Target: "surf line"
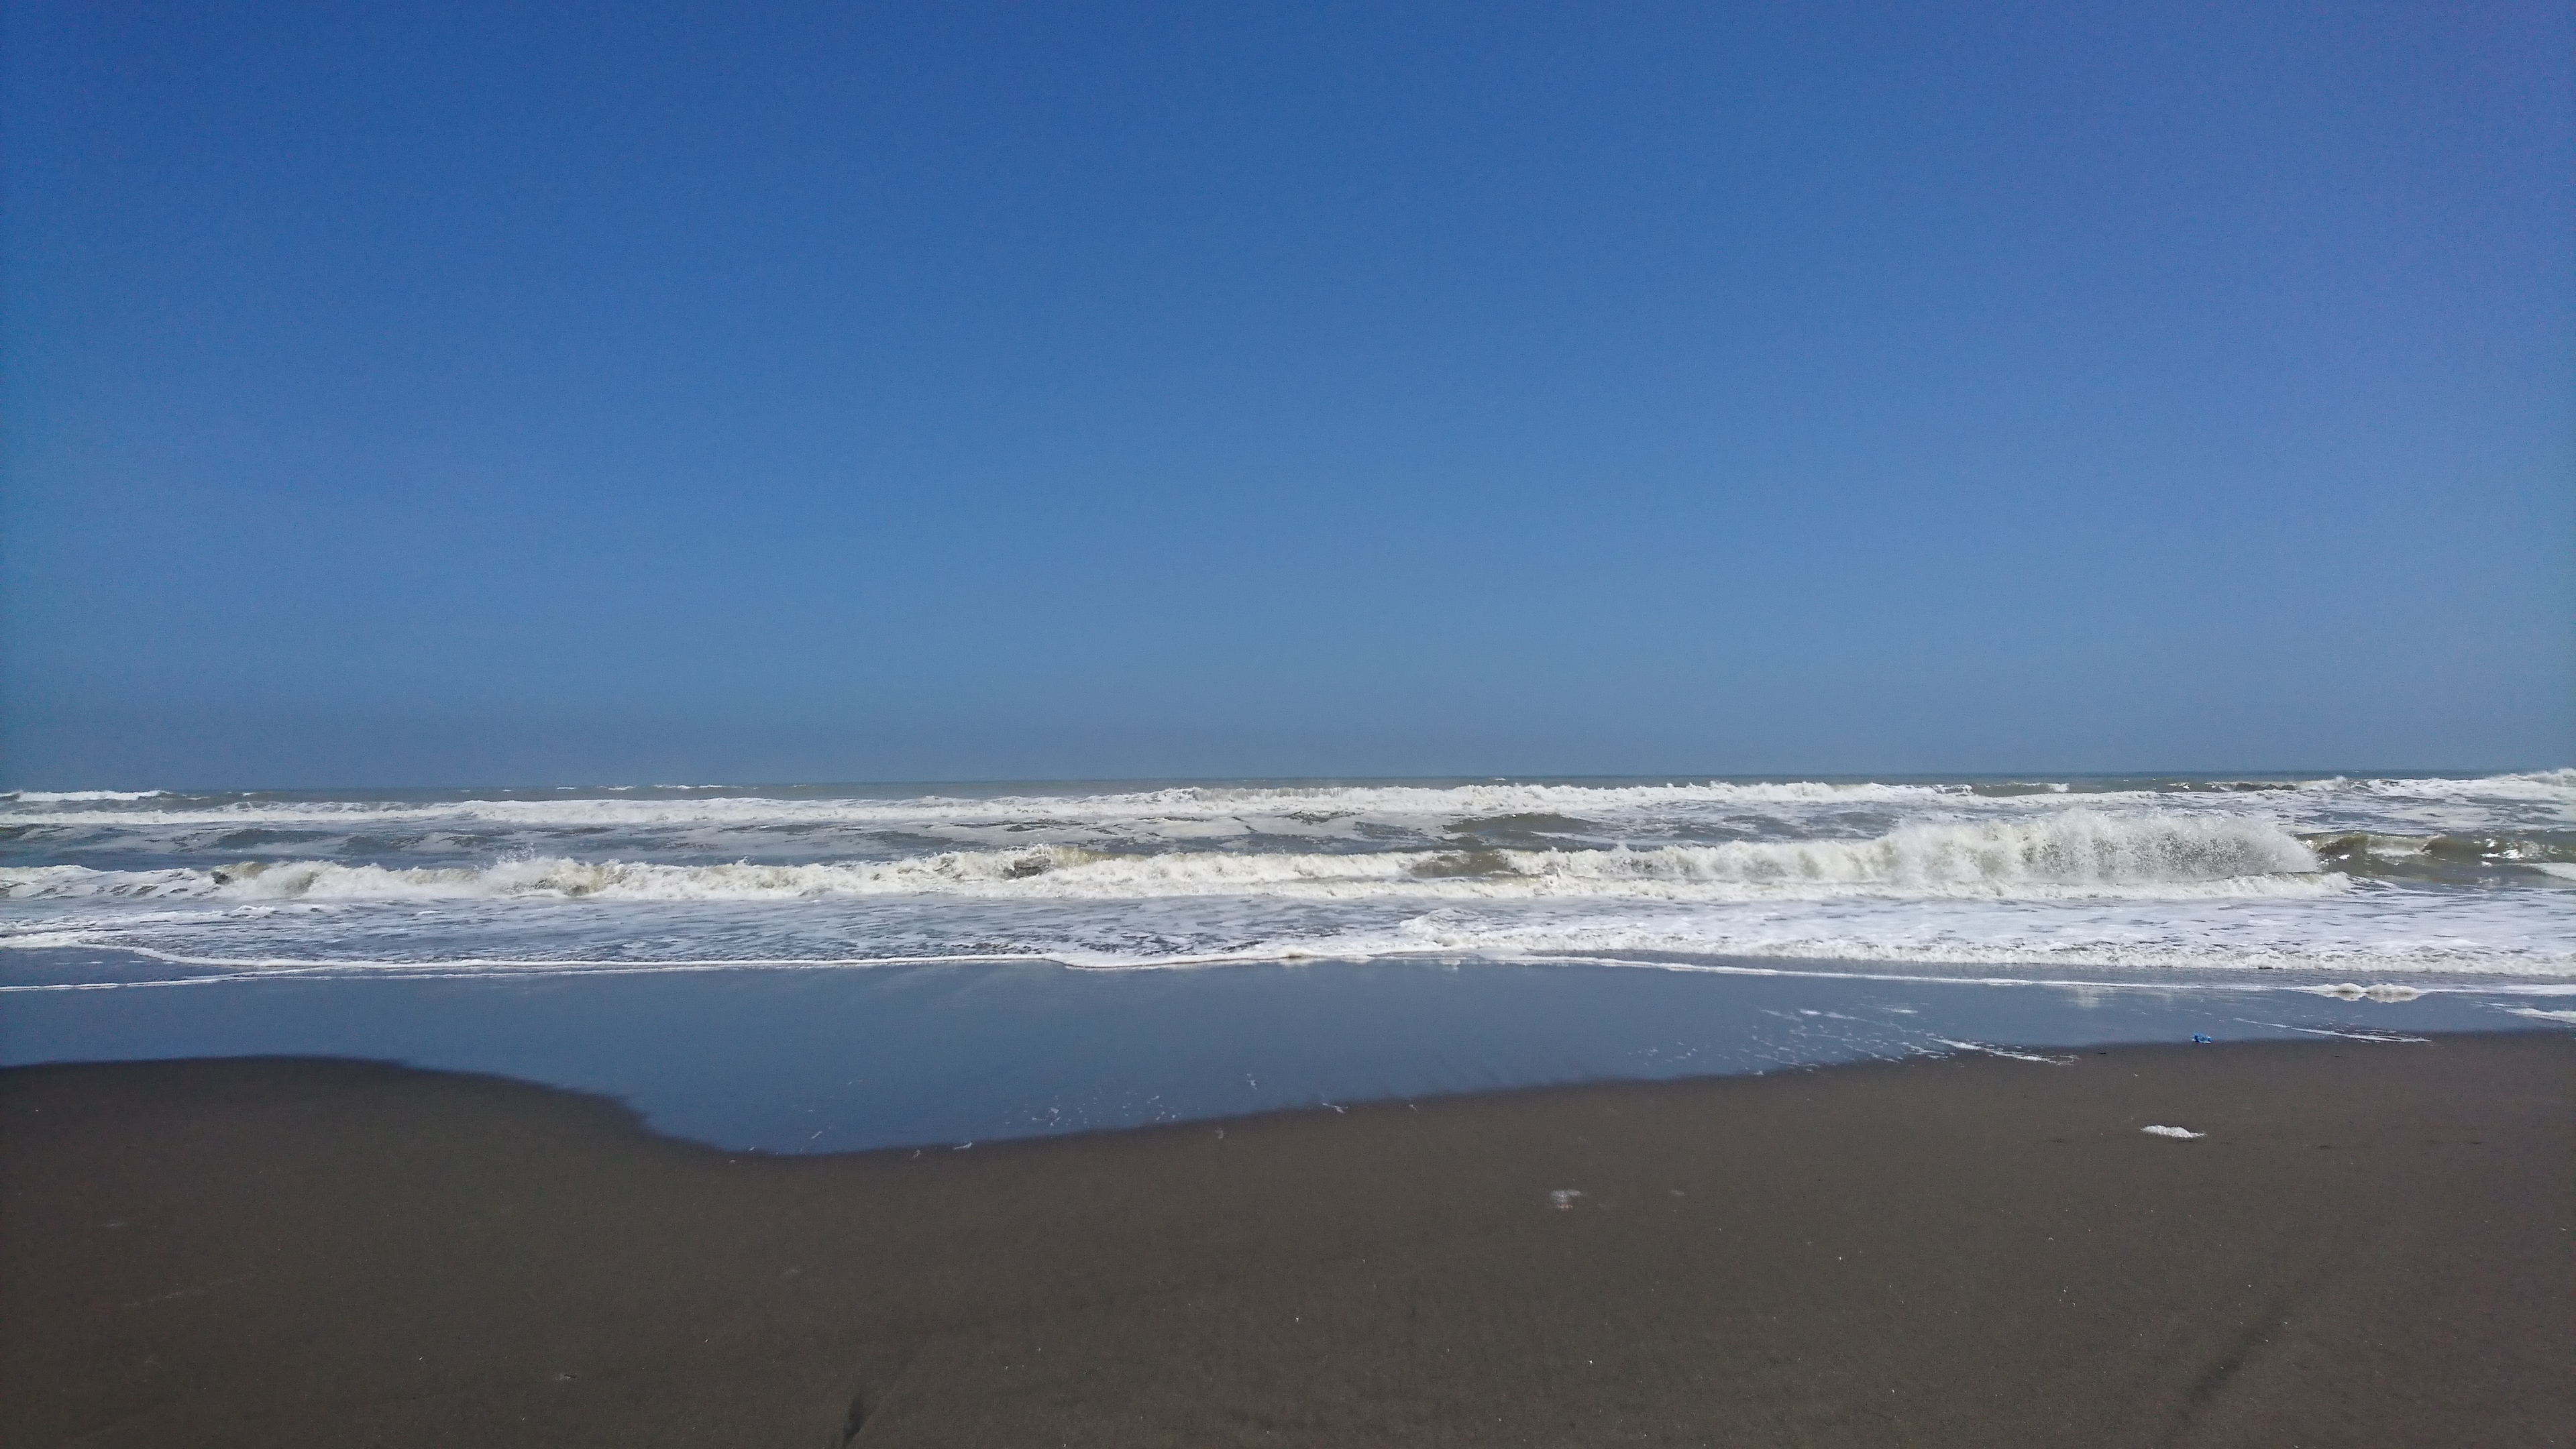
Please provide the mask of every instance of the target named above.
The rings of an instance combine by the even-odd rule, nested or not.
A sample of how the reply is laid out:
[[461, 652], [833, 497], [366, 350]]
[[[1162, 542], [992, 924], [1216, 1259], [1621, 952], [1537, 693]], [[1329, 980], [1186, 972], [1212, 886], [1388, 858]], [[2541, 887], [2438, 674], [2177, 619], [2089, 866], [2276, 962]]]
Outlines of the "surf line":
[[799, 970], [958, 964], [1050, 963], [1053, 958], [1034, 954], [987, 953], [966, 955], [820, 958], [715, 958], [650, 961], [631, 960], [465, 958], [415, 962], [354, 959], [194, 957], [130, 943], [98, 942], [71, 948], [126, 952], [171, 965], [217, 969], [221, 974], [150, 980], [0, 985], [0, 994], [204, 985], [286, 979], [347, 979], [378, 975], [415, 979], [465, 979], [504, 974], [516, 976], [615, 975], [709, 972], [742, 969]]
[[1859, 970], [1755, 964], [1744, 961], [1683, 961], [1590, 953], [1462, 952], [1452, 949], [1338, 952], [1310, 952], [1291, 948], [1108, 961], [1037, 952], [831, 957], [686, 958], [663, 960], [620, 958], [461, 958], [421, 961], [332, 958], [194, 956], [136, 943], [95, 940], [68, 942], [54, 939], [48, 948], [112, 951], [219, 974], [157, 979], [0, 985], [0, 994], [204, 985], [287, 979], [340, 980], [380, 977], [426, 980], [472, 979], [501, 975], [530, 977], [704, 973], [738, 970], [819, 970], [991, 964], [1050, 964], [1077, 971], [1119, 973], [1230, 965], [1364, 964], [1381, 961], [1419, 961], [1466, 964], [1605, 967], [1740, 976], [1931, 985], [2036, 987], [2109, 991], [2278, 992], [2403, 1000], [2434, 993], [2576, 995], [2576, 984], [2513, 982], [2487, 984], [2448, 982], [2356, 992], [2348, 986], [2286, 981], [2121, 981]]

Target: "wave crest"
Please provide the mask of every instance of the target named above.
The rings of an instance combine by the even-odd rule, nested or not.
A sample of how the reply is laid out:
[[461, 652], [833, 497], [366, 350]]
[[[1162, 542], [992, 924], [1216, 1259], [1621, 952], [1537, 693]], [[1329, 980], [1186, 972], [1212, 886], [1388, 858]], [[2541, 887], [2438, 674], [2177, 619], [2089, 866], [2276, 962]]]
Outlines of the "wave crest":
[[206, 870], [120, 872], [61, 866], [0, 870], [0, 899], [100, 896], [368, 901], [431, 898], [519, 898], [663, 901], [771, 900], [829, 896], [927, 894], [1105, 899], [1208, 895], [1377, 895], [1726, 897], [1844, 893], [1949, 895], [2196, 894], [2333, 888], [2308, 846], [2268, 822], [2222, 818], [2135, 819], [2078, 812], [2038, 820], [1920, 824], [1857, 841], [1740, 842], [1634, 850], [1502, 849], [1313, 853], [1185, 852], [1113, 854], [1058, 845], [1011, 851], [959, 851], [885, 862], [676, 864], [554, 857], [509, 859], [486, 866], [406, 869], [325, 861], [249, 862]]

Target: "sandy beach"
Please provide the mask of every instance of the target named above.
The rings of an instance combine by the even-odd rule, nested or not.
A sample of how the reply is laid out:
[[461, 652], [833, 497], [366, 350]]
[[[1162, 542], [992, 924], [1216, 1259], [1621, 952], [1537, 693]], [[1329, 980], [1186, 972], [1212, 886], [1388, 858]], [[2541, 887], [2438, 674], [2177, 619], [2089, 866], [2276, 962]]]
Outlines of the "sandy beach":
[[2576, 192], [2576, 5], [1032, 5], [18, 4], [0, 62], [0, 1449], [1263, 1449], [2576, 1448]]
[[2550, 1444], [2576, 1439], [2576, 1039], [2535, 1033], [2394, 1045], [2333, 1042], [2062, 1052], [2054, 1065], [1984, 1056], [1740, 1078], [1552, 1089], [1329, 1109], [1052, 1140], [805, 1158], [728, 1154], [648, 1135], [616, 1104], [508, 1082], [358, 1063], [258, 1060], [21, 1068], [0, 1075], [1, 1440], [13, 1445], [1658, 1444]]

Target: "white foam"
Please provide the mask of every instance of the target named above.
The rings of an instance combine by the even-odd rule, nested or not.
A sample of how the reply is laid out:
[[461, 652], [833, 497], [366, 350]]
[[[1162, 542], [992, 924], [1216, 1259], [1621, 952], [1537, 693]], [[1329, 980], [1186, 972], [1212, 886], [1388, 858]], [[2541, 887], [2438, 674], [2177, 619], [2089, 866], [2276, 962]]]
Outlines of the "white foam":
[[143, 871], [100, 870], [74, 865], [0, 868], [0, 900], [56, 900], [118, 897], [136, 899], [206, 896], [219, 884], [213, 872], [180, 868]]
[[2299, 988], [2313, 994], [2328, 995], [2342, 999], [2356, 1001], [2365, 999], [2386, 1003], [2404, 1002], [2419, 998], [2424, 992], [2414, 987], [2384, 983], [2365, 987], [2346, 981], [2340, 984]]
[[2174, 1126], [2160, 1125], [2148, 1125], [2141, 1129], [2142, 1133], [2168, 1138], [2182, 1140], [2194, 1140], [2205, 1138], [2208, 1134]]
[[[2576, 978], [2576, 894], [2558, 886], [2576, 867], [2456, 883], [2329, 871], [2298, 837], [2370, 833], [2417, 852], [2429, 833], [2551, 831], [2576, 818], [2576, 770], [2464, 780], [2334, 780], [2270, 789], [1993, 787], [1869, 782], [1255, 786], [898, 799], [807, 791], [569, 791], [478, 801], [212, 798], [0, 799], [18, 866], [0, 868], [0, 945], [145, 946], [203, 960], [597, 958], [663, 949], [713, 961], [929, 958], [994, 950], [1108, 969], [1382, 955], [1691, 957], [2063, 969], [2278, 968], [2341, 979], [2368, 1000], [2402, 1000], [2389, 977]], [[296, 857], [207, 868], [242, 849]]]
[[[452, 818], [551, 826], [686, 824], [754, 819], [766, 821], [914, 822], [947, 819], [1014, 821], [1197, 818], [1325, 812], [1347, 815], [1384, 813], [1445, 817], [1629, 810], [1700, 804], [1864, 804], [1976, 799], [1970, 786], [1816, 782], [1667, 784], [1663, 785], [1482, 784], [1458, 786], [1196, 786], [1101, 794], [883, 797], [718, 796], [673, 800], [595, 797], [413, 801], [253, 799], [197, 808], [116, 812], [116, 825], [347, 824], [353, 820], [412, 821]], [[31, 792], [19, 797], [29, 804], [146, 798], [109, 792], [48, 796]], [[68, 819], [99, 818], [95, 812], [65, 812]]]
[[2068, 1065], [2071, 1059], [2057, 1058], [2036, 1054], [2016, 1051], [1977, 1042], [1934, 1037], [1933, 1041], [1956, 1050], [1969, 1051], [2001, 1058], [2048, 1065]]
[[1965, 783], [1706, 782], [1653, 785], [1533, 784], [1182, 787], [1082, 794], [887, 797], [701, 789], [659, 796], [595, 790], [500, 800], [199, 798], [161, 803], [145, 792], [83, 792], [94, 800], [26, 793], [0, 801], [0, 819], [31, 829], [21, 840], [67, 861], [101, 849], [185, 858], [223, 849], [237, 831], [261, 831], [268, 843], [297, 838], [314, 858], [364, 857], [393, 845], [413, 853], [510, 850], [547, 858], [578, 851], [648, 861], [777, 855], [784, 846], [851, 859], [918, 854], [928, 839], [962, 850], [1058, 845], [1128, 854], [1219, 846], [1263, 836], [1352, 852], [1436, 847], [1463, 836], [1497, 836], [1495, 843], [1657, 847], [1727, 840], [1756, 848], [1714, 870], [1758, 872], [1783, 849], [1820, 848], [1806, 869], [1826, 878], [1853, 867], [1875, 881], [1897, 863], [1851, 865], [1849, 848], [1916, 829], [1933, 832], [2054, 825], [2061, 839], [2093, 820], [2100, 843], [2192, 828], [2254, 836], [2367, 834], [2418, 839], [2445, 832], [2576, 828], [2576, 794], [2563, 771], [2472, 780], [2337, 780], [2256, 792], [2163, 788], [2036, 790], [1981, 794]]
[[[2251, 794], [2153, 789], [2073, 790], [2063, 782], [2043, 782], [2031, 793], [1982, 794], [1966, 783], [1776, 781], [1609, 785], [1499, 782], [1450, 786], [1382, 785], [1194, 786], [1096, 793], [1024, 794], [983, 797], [770, 795], [723, 786], [623, 786], [528, 799], [396, 800], [247, 799], [173, 810], [51, 812], [69, 823], [87, 820], [130, 826], [335, 824], [460, 819], [506, 824], [566, 826], [669, 825], [749, 820], [877, 822], [1229, 818], [1310, 813], [1448, 818], [1556, 813], [1590, 815], [1700, 807], [1941, 807], [2009, 813], [2134, 804], [2168, 810], [2262, 811], [2286, 805], [2305, 817], [2341, 807], [2386, 809], [2403, 819], [2434, 805], [2552, 805], [2576, 820], [2576, 768], [2475, 778], [2322, 779]], [[0, 793], [18, 806], [120, 803], [166, 796], [168, 791], [100, 791]], [[690, 799], [633, 798], [638, 788], [690, 792]]]
[[2430, 1038], [2366, 1027], [2347, 1028], [2333, 1027], [2316, 1027], [2250, 1018], [2237, 1018], [2241, 1023], [2280, 1031], [2381, 1044], [2427, 1044]]
[[1682, 903], [1625, 903], [1618, 909], [1457, 907], [1425, 912], [1392, 933], [1414, 948], [1478, 952], [1648, 952], [1703, 956], [2163, 970], [2213, 968], [2419, 975], [2431, 972], [2564, 978], [2576, 974], [2576, 912], [2551, 892], [2481, 893], [2356, 885], [2306, 896], [2170, 895], [2152, 905], [2119, 896], [1913, 899], [1856, 895], [1746, 902], [1736, 909], [1713, 910]]
[[1843, 893], [2053, 897], [2094, 894], [2307, 894], [2343, 888], [2296, 839], [2256, 821], [2121, 819], [2086, 813], [2033, 821], [1909, 826], [1869, 840], [1744, 842], [1631, 850], [1389, 851], [1341, 854], [1186, 852], [1120, 856], [1059, 846], [1017, 851], [960, 851], [886, 862], [675, 864], [531, 857], [476, 867], [397, 868], [316, 860], [247, 863], [210, 870], [107, 871], [64, 865], [0, 869], [0, 899], [58, 899], [90, 895], [378, 900], [531, 896], [664, 901], [747, 900], [898, 893], [966, 894], [1065, 899], [1143, 898], [1221, 894], [1282, 894], [1324, 898], [1395, 895], [1488, 899], [1566, 896], [1719, 900]]

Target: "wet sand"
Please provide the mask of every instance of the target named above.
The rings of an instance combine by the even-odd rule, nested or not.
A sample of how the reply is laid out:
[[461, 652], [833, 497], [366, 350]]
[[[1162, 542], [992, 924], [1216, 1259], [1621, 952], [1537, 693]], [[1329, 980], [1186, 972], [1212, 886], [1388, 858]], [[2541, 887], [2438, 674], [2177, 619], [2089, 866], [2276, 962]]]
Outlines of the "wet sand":
[[[2576, 1442], [2576, 1038], [2554, 1031], [2395, 1045], [2331, 1042], [2083, 1052], [2056, 1066], [1983, 1057], [1731, 1079], [1534, 1090], [1007, 1144], [804, 1159], [728, 1154], [649, 1136], [617, 1105], [504, 1081], [351, 1063], [273, 1060], [21, 1068], [0, 1077], [0, 1441], [10, 1445], [1768, 1444], [2540, 1444]], [[2208, 1133], [2189, 1142], [2142, 1134], [2153, 1123]]]

